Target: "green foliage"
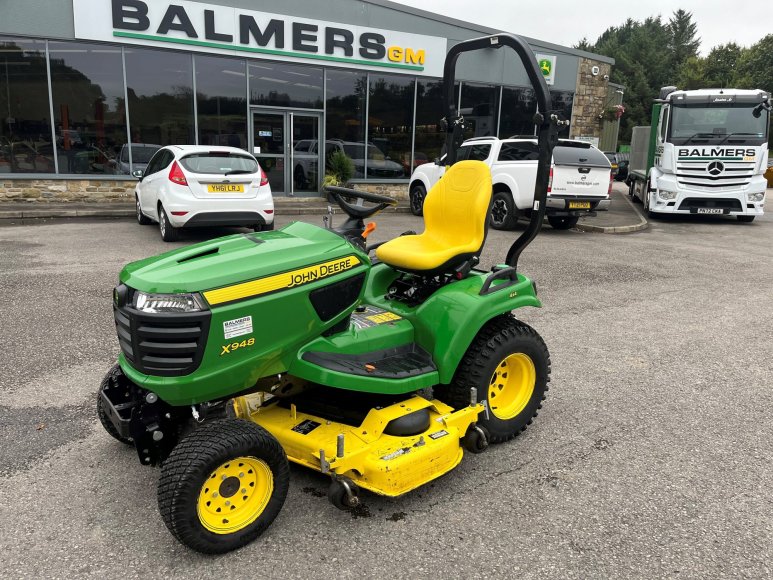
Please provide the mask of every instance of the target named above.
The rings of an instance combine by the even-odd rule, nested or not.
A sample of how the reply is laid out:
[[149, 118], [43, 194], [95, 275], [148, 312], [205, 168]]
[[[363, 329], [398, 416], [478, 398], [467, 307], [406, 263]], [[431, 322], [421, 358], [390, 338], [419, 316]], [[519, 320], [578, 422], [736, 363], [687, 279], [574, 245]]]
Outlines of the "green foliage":
[[338, 184], [344, 184], [350, 180], [354, 174], [354, 166], [353, 161], [340, 149], [333, 152], [327, 159], [327, 174], [333, 176], [338, 182]]
[[700, 45], [697, 26], [692, 20], [692, 14], [680, 9], [675, 11], [668, 22], [664, 23], [660, 16], [648, 18], [641, 22], [629, 18], [621, 26], [608, 28], [593, 44], [584, 38], [577, 44], [576, 48], [613, 57], [617, 61], [612, 69], [611, 80], [625, 87], [624, 105], [627, 110], [620, 123], [620, 141], [630, 142], [632, 127], [640, 125], [649, 125], [652, 103], [663, 86], [674, 85], [682, 89], [716, 88], [727, 87], [746, 89], [761, 89], [773, 93], [773, 67], [770, 63], [770, 56], [773, 52], [773, 33], [748, 48], [744, 48], [732, 42], [712, 48], [705, 58], [699, 56], [697, 52]]

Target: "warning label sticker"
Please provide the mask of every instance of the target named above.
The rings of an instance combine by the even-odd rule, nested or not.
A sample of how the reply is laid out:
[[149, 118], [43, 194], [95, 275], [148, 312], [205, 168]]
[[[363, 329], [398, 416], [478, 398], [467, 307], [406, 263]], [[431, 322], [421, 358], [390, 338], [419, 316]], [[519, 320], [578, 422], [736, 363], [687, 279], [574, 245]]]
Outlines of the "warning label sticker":
[[320, 426], [320, 423], [312, 420], [307, 419], [292, 428], [291, 430], [298, 433], [305, 435], [309, 433], [315, 429]]
[[253, 333], [252, 316], [246, 316], [244, 317], [223, 322], [224, 335], [225, 339], [229, 339], [240, 336]]
[[352, 321], [355, 327], [359, 329], [370, 328], [381, 324], [393, 322], [401, 320], [401, 316], [374, 306], [367, 305], [363, 311], [355, 311], [352, 316]]
[[448, 435], [448, 433], [445, 429], [440, 431], [436, 432], [429, 435], [430, 439], [436, 440], [440, 438]]

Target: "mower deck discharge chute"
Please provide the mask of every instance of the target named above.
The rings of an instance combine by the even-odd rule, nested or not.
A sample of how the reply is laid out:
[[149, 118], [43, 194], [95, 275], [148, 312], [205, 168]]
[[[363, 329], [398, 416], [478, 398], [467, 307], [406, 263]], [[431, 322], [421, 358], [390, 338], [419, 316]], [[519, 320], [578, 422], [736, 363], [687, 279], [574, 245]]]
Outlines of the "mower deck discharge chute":
[[[550, 373], [549, 353], [539, 334], [510, 314], [520, 307], [541, 306], [533, 282], [516, 271], [518, 256], [539, 231], [544, 213], [551, 155], [561, 121], [551, 112], [547, 88], [529, 47], [517, 37], [505, 34], [464, 42], [452, 48], [445, 63], [448, 172], [425, 198], [425, 232], [410, 233], [368, 248], [366, 219], [395, 202], [391, 198], [343, 188], [328, 188], [348, 218], [336, 229], [295, 222], [277, 231], [231, 236], [191, 246], [127, 265], [114, 292], [114, 313], [121, 351], [117, 365], [103, 378], [96, 409], [104, 428], [116, 439], [134, 446], [142, 463], [162, 466], [157, 497], [162, 518], [175, 537], [198, 552], [221, 553], [241, 547], [261, 534], [279, 513], [289, 486], [288, 460], [331, 476], [329, 499], [342, 510], [358, 506], [360, 489], [387, 496], [399, 496], [447, 473], [461, 461], [465, 450], [475, 453], [514, 437], [530, 423], [543, 401]], [[465, 124], [453, 102], [455, 60], [464, 51], [509, 46], [517, 51], [537, 92], [540, 153], [534, 211], [528, 228], [512, 245], [504, 263], [487, 272], [476, 268], [485, 241], [492, 191], [489, 168], [479, 161], [454, 162]]]

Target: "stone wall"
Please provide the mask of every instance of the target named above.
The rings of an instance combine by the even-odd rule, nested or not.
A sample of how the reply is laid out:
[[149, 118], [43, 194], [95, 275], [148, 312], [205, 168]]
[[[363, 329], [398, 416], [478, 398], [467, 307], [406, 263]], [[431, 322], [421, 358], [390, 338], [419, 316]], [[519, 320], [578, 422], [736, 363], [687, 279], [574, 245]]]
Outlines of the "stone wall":
[[400, 201], [408, 200], [409, 186], [408, 182], [402, 183], [387, 183], [360, 182], [348, 184], [349, 187], [367, 192], [391, 197]]
[[[602, 121], [599, 117], [604, 113], [607, 100], [609, 77], [612, 67], [607, 63], [581, 57], [578, 70], [578, 74], [570, 128], [570, 135], [573, 139], [578, 136], [600, 138], [602, 129]], [[597, 75], [592, 75], [592, 70], [595, 65], [599, 70]]]
[[133, 194], [136, 180], [92, 180], [36, 179], [16, 179], [0, 177], [0, 205], [4, 202], [28, 202], [47, 203], [83, 202], [96, 203], [124, 202], [133, 200]]

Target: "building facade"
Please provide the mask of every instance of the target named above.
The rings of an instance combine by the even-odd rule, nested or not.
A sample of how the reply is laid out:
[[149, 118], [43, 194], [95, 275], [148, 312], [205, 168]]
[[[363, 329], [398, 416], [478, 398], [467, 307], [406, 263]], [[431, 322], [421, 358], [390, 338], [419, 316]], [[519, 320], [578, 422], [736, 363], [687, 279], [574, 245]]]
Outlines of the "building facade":
[[[119, 199], [133, 188], [131, 172], [143, 168], [154, 151], [167, 144], [231, 145], [256, 153], [276, 195], [318, 195], [329, 155], [340, 150], [353, 160], [355, 182], [404, 184], [415, 167], [438, 156], [445, 137], [438, 124], [444, 113], [441, 76], [447, 49], [458, 41], [498, 32], [383, 0], [284, 1], [281, 5], [263, 0], [174, 0], [28, 0], [3, 4], [0, 27], [0, 201], [95, 199]], [[526, 74], [514, 53], [494, 49], [461, 56], [457, 69], [459, 109], [468, 121], [468, 136], [532, 134], [536, 102]], [[601, 131], [594, 95], [605, 95], [612, 59], [528, 38], [549, 84], [555, 106], [571, 121], [570, 136], [596, 139]]]

